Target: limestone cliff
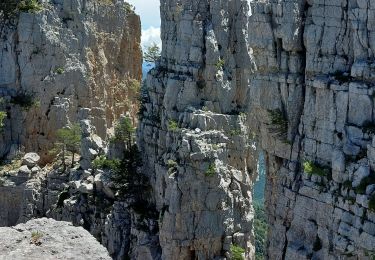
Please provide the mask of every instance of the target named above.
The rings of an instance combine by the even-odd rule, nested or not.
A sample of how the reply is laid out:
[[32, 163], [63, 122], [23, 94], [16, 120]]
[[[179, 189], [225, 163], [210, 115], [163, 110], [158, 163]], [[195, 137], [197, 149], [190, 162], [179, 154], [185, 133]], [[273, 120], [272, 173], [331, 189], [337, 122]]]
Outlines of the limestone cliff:
[[[144, 166], [134, 165], [130, 173], [134, 179], [126, 184], [128, 195], [120, 198], [111, 180], [111, 171], [94, 169], [91, 161], [99, 155], [111, 156], [120, 152], [108, 150], [94, 130], [104, 137], [117, 113], [111, 86], [138, 77], [138, 65], [131, 66], [122, 62], [132, 55], [138, 60], [139, 43], [129, 28], [131, 19], [137, 25], [138, 18], [127, 9], [99, 5], [93, 1], [55, 1], [35, 13], [23, 13], [16, 20], [18, 26], [3, 25], [2, 67], [9, 69], [0, 74], [8, 115], [2, 145], [5, 154], [14, 143], [24, 144], [31, 149], [44, 149], [54, 130], [81, 115], [82, 137], [81, 163], [64, 172], [58, 166], [41, 168], [25, 159], [16, 170], [9, 170], [0, 191], [0, 225], [11, 225], [45, 215], [61, 220], [68, 220], [87, 229], [105, 245], [114, 259], [220, 259], [233, 257], [233, 246], [244, 248], [244, 259], [254, 259], [252, 187], [256, 174], [258, 149], [264, 151], [267, 171], [266, 208], [269, 225], [266, 259], [373, 259], [375, 252], [375, 120], [374, 100], [375, 6], [372, 0], [250, 0], [161, 0], [163, 52], [160, 60], [148, 75], [143, 89], [137, 140]], [[32, 91], [33, 97], [40, 97], [40, 104], [24, 111], [20, 103], [26, 95], [18, 89]], [[34, 53], [34, 45], [43, 47], [45, 54]], [[27, 139], [32, 133], [39, 137]]]
[[12, 14], [7, 1], [1, 8], [7, 7], [9, 19], [0, 16], [1, 51], [0, 56], [0, 83], [1, 111], [6, 111], [5, 127], [0, 136], [0, 158], [24, 146], [27, 151], [40, 151], [43, 158], [51, 147], [51, 143], [54, 139], [56, 130], [77, 121], [78, 109], [82, 107], [90, 108], [93, 121], [99, 135], [105, 139], [108, 130], [123, 112], [129, 112], [135, 118], [137, 111], [137, 82], [141, 77], [140, 19], [124, 1], [75, 0], [40, 1], [37, 7], [23, 7], [20, 12]]
[[246, 248], [246, 258], [251, 258], [254, 253], [252, 229], [253, 214], [251, 193], [252, 181], [256, 175], [255, 151], [249, 136], [246, 113], [248, 108], [249, 81], [252, 69], [252, 59], [248, 43], [248, 19], [249, 7], [246, 1], [237, 0], [233, 1], [161, 0], [161, 7], [163, 50], [161, 60], [148, 76], [143, 93], [142, 113], [138, 134], [138, 144], [144, 157], [144, 173], [149, 176], [153, 191], [153, 199], [160, 214], [159, 235], [163, 259], [214, 259], [229, 255], [231, 244]]
[[316, 0], [270, 1], [253, 1], [249, 27], [250, 41], [257, 69], [251, 82], [251, 115], [257, 123], [260, 147], [266, 151], [267, 181], [266, 202], [269, 224], [268, 259], [373, 259], [375, 251], [375, 211], [374, 146], [374, 66], [375, 6], [373, 1], [322, 1]]

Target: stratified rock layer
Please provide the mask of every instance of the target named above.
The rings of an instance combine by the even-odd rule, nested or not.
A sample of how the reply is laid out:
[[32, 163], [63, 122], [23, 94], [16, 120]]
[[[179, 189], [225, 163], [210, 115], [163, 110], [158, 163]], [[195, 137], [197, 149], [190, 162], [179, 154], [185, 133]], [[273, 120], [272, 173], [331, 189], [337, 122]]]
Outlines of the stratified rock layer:
[[56, 130], [68, 124], [77, 122], [78, 111], [80, 107], [91, 108], [91, 114], [98, 133], [102, 138], [106, 138], [107, 130], [113, 126], [113, 122], [124, 112], [128, 112], [135, 118], [137, 111], [137, 87], [133, 80], [141, 80], [140, 18], [122, 1], [111, 2], [92, 0], [69, 0], [65, 1], [43, 1], [41, 11], [22, 12], [11, 21], [0, 21], [0, 44], [2, 51], [0, 55], [0, 110], [8, 112], [4, 129], [0, 136], [0, 157], [25, 145], [26, 151], [43, 152], [39, 155], [45, 158], [55, 136]]
[[75, 227], [71, 224], [67, 222], [59, 222], [51, 219], [41, 218], [43, 219], [32, 220], [24, 224], [20, 224], [14, 227], [0, 227], [0, 246], [1, 244], [0, 258], [4, 260], [32, 260], [43, 259], [47, 260], [58, 259], [82, 259], [107, 260], [111, 259], [106, 249], [88, 232], [81, 227]]
[[160, 241], [163, 259], [212, 259], [227, 256], [232, 243], [246, 249], [246, 258], [251, 258], [254, 253], [252, 226], [253, 215], [251, 189], [256, 167], [253, 148], [249, 140], [246, 116], [250, 74], [252, 63], [251, 56], [249, 52], [247, 31], [249, 11], [247, 1], [186, 1], [162, 0], [161, 5], [163, 50], [161, 60], [148, 76], [143, 94], [142, 115], [138, 135], [138, 143], [144, 158], [144, 172], [150, 179], [157, 209], [160, 213]]
[[[372, 0], [344, 1], [322, 1], [318, 0], [300, 1], [270, 1], [253, 1], [249, 33], [257, 69], [251, 84], [251, 115], [258, 126], [260, 145], [266, 152], [267, 174], [266, 202], [269, 224], [268, 259], [373, 259], [375, 252], [374, 163], [374, 104], [375, 4]], [[272, 120], [272, 114], [280, 116], [278, 120]], [[288, 129], [281, 130], [286, 121]]]

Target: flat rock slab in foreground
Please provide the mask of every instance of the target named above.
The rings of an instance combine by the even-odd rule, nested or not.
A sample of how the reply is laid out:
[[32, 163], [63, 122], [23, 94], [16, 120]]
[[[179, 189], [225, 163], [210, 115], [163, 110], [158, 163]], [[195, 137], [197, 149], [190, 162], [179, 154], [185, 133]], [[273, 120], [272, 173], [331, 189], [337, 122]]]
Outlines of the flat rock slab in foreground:
[[20, 224], [14, 227], [4, 227], [0, 228], [0, 260], [30, 260], [39, 259], [48, 260], [65, 259], [63, 260], [74, 259], [107, 260], [111, 259], [106, 249], [88, 232], [81, 227], [75, 227], [71, 224], [67, 222], [61, 222], [50, 219], [43, 218], [29, 221], [25, 224]]

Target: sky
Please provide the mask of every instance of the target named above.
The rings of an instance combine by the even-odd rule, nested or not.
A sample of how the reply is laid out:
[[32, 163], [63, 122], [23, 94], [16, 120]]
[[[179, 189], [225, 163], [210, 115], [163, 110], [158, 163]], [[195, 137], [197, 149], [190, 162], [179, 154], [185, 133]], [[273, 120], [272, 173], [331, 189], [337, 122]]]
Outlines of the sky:
[[135, 12], [141, 16], [142, 28], [142, 47], [149, 46], [154, 42], [158, 44], [161, 48], [160, 31], [160, 0], [128, 0], [126, 1], [135, 6]]

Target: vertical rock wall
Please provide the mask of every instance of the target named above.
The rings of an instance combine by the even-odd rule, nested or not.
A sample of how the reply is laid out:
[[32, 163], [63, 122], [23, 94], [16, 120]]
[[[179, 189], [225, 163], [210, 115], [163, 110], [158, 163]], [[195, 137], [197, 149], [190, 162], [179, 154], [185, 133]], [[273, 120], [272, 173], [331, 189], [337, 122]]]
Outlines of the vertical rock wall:
[[[373, 259], [375, 251], [375, 229], [374, 128], [374, 96], [375, 6], [372, 0], [302, 1], [270, 1], [253, 1], [249, 33], [257, 69], [251, 84], [251, 115], [257, 123], [260, 145], [267, 153], [267, 181], [266, 202], [269, 224], [268, 259]], [[279, 115], [279, 120], [275, 120], [275, 115]]]
[[163, 50], [161, 60], [148, 76], [143, 97], [142, 115], [138, 135], [138, 143], [145, 162], [144, 172], [149, 176], [153, 188], [154, 200], [160, 215], [160, 242], [164, 259], [213, 259], [228, 255], [231, 243], [246, 248], [246, 257], [251, 258], [254, 253], [252, 229], [253, 214], [251, 190], [252, 180], [255, 176], [255, 152], [248, 136], [247, 118], [249, 82], [252, 68], [252, 60], [248, 44], [248, 19], [249, 7], [247, 1], [237, 0], [233, 1], [161, 0], [161, 6]]
[[[40, 151], [44, 153], [49, 149], [56, 131], [70, 122], [77, 123], [77, 114], [80, 107], [90, 108], [98, 134], [105, 139], [107, 130], [120, 115], [127, 111], [135, 117], [137, 110], [137, 91], [130, 82], [134, 79], [140, 81], [141, 74], [140, 19], [123, 1], [114, 1], [114, 4], [95, 0], [85, 1], [81, 0], [57, 1], [42, 1], [42, 10], [37, 12], [21, 12], [12, 22], [0, 20], [1, 37], [0, 42], [0, 95], [2, 99], [0, 109], [7, 112], [5, 128], [0, 137], [0, 158], [20, 146], [25, 146], [27, 151]], [[30, 97], [28, 102], [25, 97]]]

